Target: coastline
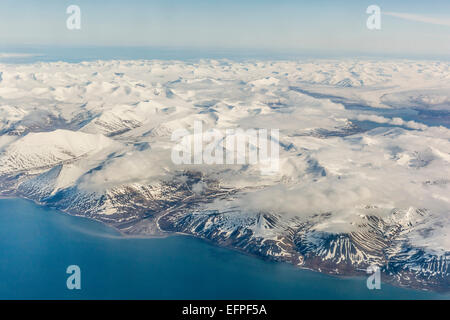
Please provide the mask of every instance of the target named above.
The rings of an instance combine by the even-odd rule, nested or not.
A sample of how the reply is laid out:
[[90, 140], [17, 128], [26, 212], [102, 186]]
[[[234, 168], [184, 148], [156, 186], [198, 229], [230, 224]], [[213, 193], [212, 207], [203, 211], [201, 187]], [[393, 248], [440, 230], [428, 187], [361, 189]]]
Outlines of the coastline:
[[[48, 206], [44, 204], [29, 198], [11, 195], [6, 196], [0, 195], [0, 200], [20, 200], [30, 202], [41, 208], [54, 210], [61, 214], [76, 218], [81, 218], [87, 221], [95, 222], [112, 229], [119, 234], [116, 238], [125, 240], [130, 239], [146, 240], [167, 238], [175, 236], [179, 236], [193, 238], [212, 246], [222, 248], [272, 264], [277, 264], [288, 265], [298, 270], [304, 270], [331, 277], [337, 279], [365, 279], [367, 276], [365, 272], [355, 272], [351, 274], [338, 274], [325, 270], [321, 270], [309, 267], [303, 267], [287, 261], [279, 261], [267, 256], [258, 255], [230, 245], [222, 245], [210, 239], [183, 232], [176, 231], [176, 232], [160, 230], [166, 233], [165, 235], [153, 235], [149, 234], [135, 235], [125, 233], [116, 227], [98, 219], [72, 214], [65, 210], [61, 210], [55, 207]], [[450, 299], [450, 287], [448, 291], [440, 290], [439, 287], [433, 289], [402, 285], [390, 277], [388, 277], [383, 273], [384, 277], [382, 277], [384, 283], [396, 288], [407, 290], [411, 290], [415, 292], [428, 292], [444, 296], [443, 299]], [[159, 223], [157, 228], [160, 228]]]

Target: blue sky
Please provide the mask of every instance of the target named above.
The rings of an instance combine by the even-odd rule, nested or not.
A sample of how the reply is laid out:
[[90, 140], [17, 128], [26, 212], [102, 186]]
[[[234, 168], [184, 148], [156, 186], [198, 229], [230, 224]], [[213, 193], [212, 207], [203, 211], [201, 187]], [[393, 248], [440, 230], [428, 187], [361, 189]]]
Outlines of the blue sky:
[[[51, 0], [2, 0], [0, 6], [0, 43], [4, 46], [36, 46], [40, 45], [81, 46], [154, 46], [177, 47], [278, 50], [277, 51], [385, 54], [450, 55], [450, 1], [400, 1], [396, 0], [384, 1], [337, 1], [318, 0], [314, 1], [290, 0], [269, 1], [265, 0], [229, 0], [225, 1], [207, 0], [161, 0], [153, 1], [131, 0], [126, 1], [110, 0], [106, 1], [90, 0], [71, 1]], [[383, 11], [393, 14], [382, 14], [382, 30], [370, 32], [366, 27], [366, 8], [372, 4], [379, 5]], [[74, 3], [82, 9], [81, 30], [71, 31], [66, 28], [66, 7]]]

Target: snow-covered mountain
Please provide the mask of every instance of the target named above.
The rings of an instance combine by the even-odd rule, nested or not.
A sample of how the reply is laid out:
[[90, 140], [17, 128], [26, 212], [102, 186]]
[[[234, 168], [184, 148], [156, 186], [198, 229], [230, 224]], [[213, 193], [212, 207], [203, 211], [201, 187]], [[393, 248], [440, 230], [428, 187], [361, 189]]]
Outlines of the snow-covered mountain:
[[[401, 285], [425, 289], [450, 290], [450, 226], [450, 63], [424, 61], [264, 61], [242, 62], [206, 60], [197, 62], [165, 61], [101, 61], [72, 64], [60, 62], [0, 66], [0, 190], [2, 195], [22, 196], [73, 214], [92, 218], [106, 223], [129, 235], [154, 235], [183, 232], [268, 259], [292, 263], [300, 267], [341, 275], [363, 274], [369, 265], [381, 265], [386, 280]], [[262, 174], [261, 163], [229, 164], [177, 164], [171, 159], [176, 142], [171, 135], [182, 130], [188, 132], [187, 138], [195, 140], [195, 122], [200, 122], [205, 132], [211, 129], [218, 131], [256, 129], [279, 130], [279, 170], [269, 175]]]

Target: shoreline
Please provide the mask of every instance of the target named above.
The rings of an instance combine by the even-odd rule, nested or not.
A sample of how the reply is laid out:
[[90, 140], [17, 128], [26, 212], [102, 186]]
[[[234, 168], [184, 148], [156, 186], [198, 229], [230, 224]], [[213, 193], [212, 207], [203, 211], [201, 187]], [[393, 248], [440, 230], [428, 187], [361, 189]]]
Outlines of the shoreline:
[[[100, 220], [93, 218], [72, 214], [70, 212], [46, 205], [37, 201], [24, 197], [8, 195], [9, 196], [0, 195], [0, 200], [21, 200], [30, 202], [39, 207], [54, 210], [61, 214], [76, 218], [86, 219], [85, 220], [102, 224], [102, 225], [112, 229], [118, 233], [117, 238], [125, 240], [130, 239], [146, 240], [157, 239], [162, 239], [175, 236], [180, 236], [189, 237], [198, 240], [214, 247], [224, 248], [225, 249], [272, 264], [282, 264], [290, 266], [298, 270], [302, 270], [309, 271], [337, 279], [364, 279], [365, 272], [354, 272], [354, 274], [338, 274], [312, 268], [304, 267], [285, 261], [277, 261], [264, 256], [257, 255], [232, 246], [218, 244], [212, 240], [187, 233], [176, 231], [175, 232], [162, 230], [159, 225], [159, 223], [157, 223], [157, 227], [161, 232], [165, 232], [165, 235], [153, 235], [149, 234], [137, 235], [131, 235], [123, 232], [116, 227]], [[450, 289], [446, 291], [435, 289], [411, 287], [405, 286], [390, 280], [387, 278], [384, 283], [396, 288], [414, 291], [419, 293], [428, 292], [444, 296], [450, 295]], [[158, 222], [163, 215], [161, 215], [155, 222]]]

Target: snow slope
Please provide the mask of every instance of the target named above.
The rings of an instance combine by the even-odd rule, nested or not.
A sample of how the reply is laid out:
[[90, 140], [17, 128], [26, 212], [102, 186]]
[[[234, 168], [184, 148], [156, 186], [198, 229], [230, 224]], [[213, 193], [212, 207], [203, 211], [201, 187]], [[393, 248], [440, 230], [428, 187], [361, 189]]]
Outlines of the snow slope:
[[[314, 60], [308, 61], [250, 61], [246, 62], [203, 60], [195, 62], [137, 61], [101, 61], [72, 64], [63, 62], [0, 66], [0, 189], [3, 194], [16, 194], [55, 206], [70, 213], [89, 217], [109, 223], [127, 234], [153, 235], [171, 231], [185, 232], [262, 256], [332, 273], [348, 273], [371, 263], [389, 266], [396, 272], [391, 275], [400, 283], [413, 286], [427, 283], [430, 287], [447, 285], [450, 230], [450, 63], [436, 61]], [[171, 136], [179, 130], [187, 130], [186, 139], [195, 140], [194, 127], [200, 121], [204, 132], [213, 129], [224, 134], [228, 130], [279, 129], [279, 170], [271, 175], [261, 175], [261, 163], [229, 164], [177, 164], [172, 161], [172, 152], [177, 142]]]

